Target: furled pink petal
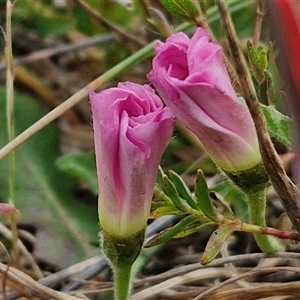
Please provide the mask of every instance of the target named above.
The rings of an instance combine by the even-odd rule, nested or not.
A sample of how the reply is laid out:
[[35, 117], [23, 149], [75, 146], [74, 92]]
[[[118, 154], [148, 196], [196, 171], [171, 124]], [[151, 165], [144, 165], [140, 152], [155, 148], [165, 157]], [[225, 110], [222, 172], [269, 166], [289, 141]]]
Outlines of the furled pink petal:
[[249, 169], [258, 164], [261, 160], [256, 133], [253, 121], [246, 105], [238, 99], [232, 86], [226, 69], [223, 62], [222, 49], [220, 45], [210, 42], [207, 32], [199, 27], [191, 39], [182, 33], [176, 33], [169, 37], [164, 44], [160, 42], [156, 49], [156, 55], [153, 60], [153, 67], [148, 77], [166, 104], [180, 120], [198, 136], [213, 161], [226, 171], [233, 172]]
[[117, 88], [111, 88], [98, 93], [91, 92], [90, 96], [93, 118], [95, 147], [99, 189], [99, 213], [100, 223], [104, 230], [114, 236], [127, 237], [143, 229], [148, 218], [158, 165], [162, 155], [171, 137], [174, 123], [174, 117], [169, 108], [164, 107], [160, 98], [156, 96], [153, 89], [148, 85], [141, 85], [128, 82], [119, 84]]

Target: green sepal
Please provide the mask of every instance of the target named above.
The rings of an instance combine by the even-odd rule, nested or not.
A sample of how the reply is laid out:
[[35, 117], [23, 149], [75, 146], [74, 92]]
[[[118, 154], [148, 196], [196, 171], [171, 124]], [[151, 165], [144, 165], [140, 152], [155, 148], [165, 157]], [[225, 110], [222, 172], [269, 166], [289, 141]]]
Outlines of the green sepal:
[[260, 105], [260, 106], [265, 117], [267, 122], [267, 128], [270, 135], [275, 138], [280, 142], [289, 147], [293, 146], [292, 145], [292, 134], [291, 129], [292, 121], [289, 117], [282, 114], [274, 107], [272, 106], [268, 106], [261, 104]]
[[188, 204], [194, 209], [198, 210], [197, 203], [196, 203], [190, 190], [186, 184], [180, 176], [175, 172], [171, 170], [170, 169], [169, 174], [170, 178], [175, 185], [178, 192], [182, 197], [184, 199], [185, 199]]
[[213, 205], [212, 200], [210, 196], [208, 188], [205, 177], [201, 169], [197, 170], [197, 174], [195, 186], [195, 193], [196, 199], [198, 206], [205, 215], [212, 220], [215, 221], [218, 219], [216, 209]]
[[114, 268], [122, 268], [131, 266], [139, 255], [142, 246], [144, 241], [145, 235], [145, 229], [142, 230], [128, 237], [123, 237], [113, 236], [109, 234], [102, 228], [101, 230], [102, 238], [101, 240], [102, 244], [102, 248], [106, 256]]
[[175, 225], [174, 226], [163, 231], [146, 242], [147, 243], [143, 246], [147, 248], [155, 246], [163, 243], [168, 241], [178, 234], [179, 232], [183, 231], [186, 227], [192, 223], [199, 221], [199, 217], [194, 215], [190, 215], [184, 218]]
[[201, 259], [201, 265], [205, 265], [211, 262], [218, 254], [226, 241], [235, 230], [236, 228], [236, 224], [234, 223], [230, 223], [221, 226], [216, 229], [211, 235], [207, 244], [205, 250]]
[[164, 181], [164, 191], [166, 195], [170, 198], [177, 209], [182, 212], [187, 212], [189, 209], [189, 207], [183, 199], [181, 198], [180, 197], [177, 191], [176, 187], [172, 181], [168, 178], [165, 174], [163, 179]]
[[161, 4], [174, 16], [182, 20], [189, 22], [193, 22], [199, 18], [200, 14], [199, 10], [194, 0], [160, 0]]
[[226, 174], [232, 181], [235, 184], [239, 187], [245, 192], [248, 193], [252, 193], [260, 190], [267, 186], [269, 183], [269, 179], [262, 162], [252, 168], [238, 172], [228, 172], [225, 170], [223, 170]]

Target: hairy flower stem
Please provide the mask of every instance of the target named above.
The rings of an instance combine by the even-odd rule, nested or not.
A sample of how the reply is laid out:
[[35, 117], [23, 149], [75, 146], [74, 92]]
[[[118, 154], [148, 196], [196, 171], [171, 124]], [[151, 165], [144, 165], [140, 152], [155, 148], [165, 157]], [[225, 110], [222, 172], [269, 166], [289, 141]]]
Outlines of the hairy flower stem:
[[101, 232], [102, 238], [101, 238], [103, 250], [106, 256], [109, 261], [111, 266], [114, 273], [115, 295], [115, 300], [127, 300], [130, 291], [131, 277], [131, 269], [133, 264], [138, 256], [142, 246], [144, 239], [145, 229], [142, 230], [128, 237], [117, 237], [109, 234], [102, 228]]
[[[266, 225], [265, 215], [266, 211], [266, 188], [253, 192], [247, 192], [249, 212], [250, 222], [257, 225], [265, 227]], [[273, 253], [278, 251], [282, 248], [278, 240], [272, 236], [265, 235], [259, 234], [253, 234], [257, 244], [263, 252], [269, 253]]]
[[132, 266], [127, 266], [123, 267], [116, 267], [114, 270], [114, 275], [115, 295], [115, 300], [127, 300], [130, 288], [130, 284], [131, 280], [130, 281], [131, 276], [131, 272]]

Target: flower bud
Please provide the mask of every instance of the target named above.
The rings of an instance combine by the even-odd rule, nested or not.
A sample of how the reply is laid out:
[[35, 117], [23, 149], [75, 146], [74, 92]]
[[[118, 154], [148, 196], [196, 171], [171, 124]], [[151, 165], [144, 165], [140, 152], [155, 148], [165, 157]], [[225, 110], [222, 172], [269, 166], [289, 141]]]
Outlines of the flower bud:
[[100, 224], [105, 233], [117, 237], [129, 237], [144, 229], [149, 215], [152, 197], [158, 166], [162, 155], [171, 137], [174, 123], [174, 117], [169, 108], [164, 107], [161, 100], [149, 85], [141, 85], [128, 82], [120, 84], [115, 88], [111, 88], [98, 93], [90, 92], [92, 110], [99, 193], [99, 214]]
[[235, 173], [254, 168], [262, 162], [254, 123], [246, 105], [237, 96], [231, 84], [229, 76], [224, 65], [222, 49], [220, 45], [210, 42], [207, 32], [199, 27], [191, 39], [183, 33], [177, 33], [170, 36], [165, 43], [158, 42], [155, 48], [156, 55], [153, 60], [153, 67], [148, 77], [166, 104], [171, 109], [175, 116], [197, 135], [211, 158], [217, 165], [227, 173]]

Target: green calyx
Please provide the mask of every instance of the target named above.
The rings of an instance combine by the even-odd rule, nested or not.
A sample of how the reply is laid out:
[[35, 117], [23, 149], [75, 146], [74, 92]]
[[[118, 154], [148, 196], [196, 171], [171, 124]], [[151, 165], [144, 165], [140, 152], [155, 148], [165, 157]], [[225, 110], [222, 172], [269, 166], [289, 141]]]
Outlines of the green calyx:
[[114, 268], [123, 268], [132, 265], [138, 256], [144, 241], [145, 233], [145, 229], [142, 230], [126, 238], [122, 237], [113, 236], [109, 234], [102, 229], [102, 247], [105, 254], [110, 261]]
[[266, 187], [268, 185], [269, 179], [264, 167], [262, 163], [258, 164], [252, 168], [238, 172], [228, 172], [225, 170], [223, 170], [226, 174], [231, 180], [231, 181], [243, 190], [244, 192], [249, 193], [253, 193], [257, 191], [259, 191]]

